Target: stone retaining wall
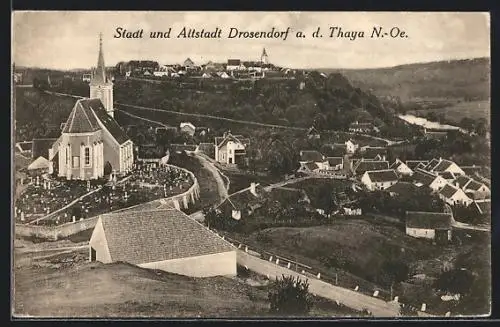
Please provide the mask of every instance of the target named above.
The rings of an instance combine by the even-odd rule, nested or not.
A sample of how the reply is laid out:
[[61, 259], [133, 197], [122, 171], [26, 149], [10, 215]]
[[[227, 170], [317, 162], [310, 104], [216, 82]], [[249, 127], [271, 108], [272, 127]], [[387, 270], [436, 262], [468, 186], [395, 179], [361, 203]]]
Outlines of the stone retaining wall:
[[[89, 229], [93, 228], [97, 222], [99, 216], [96, 216], [79, 221], [67, 223], [57, 226], [41, 226], [33, 225], [15, 224], [14, 232], [16, 236], [27, 237], [33, 237], [51, 240], [56, 240], [70, 236]], [[171, 167], [182, 170], [188, 173], [194, 182], [192, 186], [185, 192], [171, 197], [152, 201], [150, 202], [158, 202], [161, 204], [168, 204], [177, 209], [187, 209], [190, 205], [195, 203], [199, 199], [200, 193], [200, 188], [197, 180], [193, 173], [183, 168], [171, 165], [167, 165]], [[118, 210], [121, 211], [134, 208], [132, 207]], [[144, 205], [143, 203], [136, 206]]]

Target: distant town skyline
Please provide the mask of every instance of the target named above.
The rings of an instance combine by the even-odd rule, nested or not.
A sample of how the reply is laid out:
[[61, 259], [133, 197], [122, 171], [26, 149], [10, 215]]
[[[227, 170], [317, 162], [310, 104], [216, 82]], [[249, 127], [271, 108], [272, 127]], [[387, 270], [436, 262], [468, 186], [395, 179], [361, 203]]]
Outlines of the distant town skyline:
[[[300, 69], [322, 68], [345, 69], [380, 68], [415, 63], [484, 57], [490, 57], [490, 26], [488, 13], [361, 12], [142, 12], [13, 12], [12, 61], [18, 66], [34, 67], [65, 70], [89, 68], [97, 64], [96, 52], [99, 42], [99, 33], [103, 32], [103, 46], [107, 66], [115, 66], [119, 61], [140, 60], [153, 60], [163, 64], [180, 64], [189, 57], [200, 66], [208, 61], [225, 62], [229, 59], [240, 59], [244, 61], [258, 61], [264, 47], [271, 63], [280, 66]], [[279, 31], [291, 30], [286, 40], [278, 39], [227, 39], [225, 36], [231, 27], [244, 31], [269, 31], [272, 27]], [[223, 37], [219, 39], [193, 39], [175, 38], [183, 27], [214, 31], [217, 27], [223, 31]], [[368, 36], [376, 25], [389, 29], [395, 26], [409, 35], [406, 39], [396, 38], [372, 39]], [[328, 37], [330, 26], [339, 26], [344, 31], [365, 31], [365, 37], [353, 40]], [[145, 38], [141, 39], [128, 39], [114, 38], [117, 26], [131, 31], [143, 29]], [[171, 39], [149, 39], [149, 31], [165, 31], [172, 27]], [[314, 31], [321, 26], [323, 38], [311, 38], [310, 34]], [[295, 38], [294, 32], [300, 29], [307, 34], [307, 38]]]

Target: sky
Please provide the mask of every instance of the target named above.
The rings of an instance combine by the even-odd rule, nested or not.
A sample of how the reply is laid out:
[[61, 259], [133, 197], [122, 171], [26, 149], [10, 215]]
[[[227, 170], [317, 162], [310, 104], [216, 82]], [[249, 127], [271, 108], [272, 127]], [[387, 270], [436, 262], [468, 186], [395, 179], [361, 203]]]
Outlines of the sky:
[[[264, 47], [270, 62], [278, 66], [296, 68], [337, 68], [341, 69], [389, 67], [404, 64], [445, 60], [490, 57], [490, 22], [488, 13], [446, 12], [242, 12], [143, 12], [118, 11], [109, 12], [89, 11], [42, 11], [22, 12], [13, 12], [12, 34], [12, 58], [15, 65], [59, 69], [89, 68], [97, 64], [98, 34], [103, 32], [103, 48], [107, 67], [120, 61], [137, 60], [154, 60], [162, 64], [182, 63], [188, 56], [197, 64], [203, 64], [210, 60], [216, 62], [225, 62], [229, 59], [259, 60]], [[283, 31], [290, 27], [291, 31], [286, 39], [227, 39], [231, 26], [239, 31], [270, 31], [272, 27], [279, 31]], [[185, 39], [176, 37], [183, 27], [213, 31], [217, 26], [222, 30], [221, 39]], [[407, 34], [408, 38], [370, 38], [373, 27], [381, 27], [387, 32], [396, 26]], [[365, 37], [352, 40], [345, 38], [329, 38], [329, 27], [341, 27], [343, 32], [363, 31]], [[115, 38], [117, 26], [132, 31], [144, 29], [143, 39], [131, 39]], [[172, 27], [171, 39], [150, 39], [148, 33], [152, 31], [165, 31]], [[322, 38], [312, 38], [312, 33], [321, 27]], [[303, 31], [307, 37], [295, 37], [296, 31]]]

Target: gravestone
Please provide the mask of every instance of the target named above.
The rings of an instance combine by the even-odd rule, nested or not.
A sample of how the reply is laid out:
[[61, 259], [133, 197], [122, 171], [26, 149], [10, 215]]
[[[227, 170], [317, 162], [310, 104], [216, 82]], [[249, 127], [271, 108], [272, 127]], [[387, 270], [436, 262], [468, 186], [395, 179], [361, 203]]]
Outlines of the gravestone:
[[397, 296], [394, 297], [394, 302], [398, 303], [399, 301], [399, 297]]
[[291, 263], [290, 262], [287, 264], [287, 268], [290, 269], [291, 267]]
[[21, 221], [24, 222], [25, 220], [25, 216], [23, 211], [21, 211]]
[[421, 307], [421, 310], [419, 311], [425, 312], [426, 310], [426, 305], [424, 302]]
[[359, 290], [359, 286], [356, 286], [354, 289], [354, 291], [358, 291]]
[[373, 297], [378, 297], [379, 293], [379, 291], [377, 290], [373, 293]]
[[75, 223], [76, 221], [76, 217], [74, 216], [72, 216], [72, 222]]
[[303, 270], [300, 272], [303, 274], [305, 274], [305, 271]]
[[270, 256], [269, 258], [269, 262], [272, 262], [273, 260], [273, 256]]
[[248, 253], [248, 248], [249, 247], [245, 246], [245, 252]]
[[277, 261], [274, 263], [279, 264], [279, 258], [275, 260]]
[[321, 277], [321, 273], [318, 273], [317, 276], [318, 279], [322, 278]]
[[445, 317], [450, 317], [451, 316], [451, 312], [449, 310], [447, 313], [446, 311]]

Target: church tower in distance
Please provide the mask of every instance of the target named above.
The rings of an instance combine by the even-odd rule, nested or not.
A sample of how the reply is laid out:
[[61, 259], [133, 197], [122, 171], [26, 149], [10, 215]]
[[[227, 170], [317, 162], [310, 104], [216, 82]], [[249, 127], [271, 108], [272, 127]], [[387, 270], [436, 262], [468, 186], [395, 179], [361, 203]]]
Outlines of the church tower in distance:
[[93, 71], [90, 83], [90, 98], [99, 98], [103, 104], [108, 114], [112, 117], [114, 117], [113, 100], [113, 84], [109, 78], [106, 73], [105, 66], [103, 51], [102, 46], [102, 33], [100, 33], [99, 38], [99, 51], [97, 65], [95, 71]]

